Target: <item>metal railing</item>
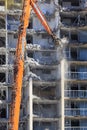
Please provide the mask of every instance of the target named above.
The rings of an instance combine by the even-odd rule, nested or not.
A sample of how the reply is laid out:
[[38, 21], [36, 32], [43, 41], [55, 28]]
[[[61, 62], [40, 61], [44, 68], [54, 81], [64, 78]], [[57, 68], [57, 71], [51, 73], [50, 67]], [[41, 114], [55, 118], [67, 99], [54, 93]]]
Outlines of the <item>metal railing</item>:
[[76, 98], [87, 98], [87, 90], [66, 90], [65, 89], [64, 94], [65, 97]]
[[87, 108], [65, 108], [65, 116], [87, 116]]
[[63, 130], [87, 130], [87, 127], [83, 127], [79, 126], [77, 127], [65, 127], [65, 129]]
[[65, 78], [68, 79], [79, 79], [84, 80], [82, 79], [87, 79], [87, 72], [65, 72]]

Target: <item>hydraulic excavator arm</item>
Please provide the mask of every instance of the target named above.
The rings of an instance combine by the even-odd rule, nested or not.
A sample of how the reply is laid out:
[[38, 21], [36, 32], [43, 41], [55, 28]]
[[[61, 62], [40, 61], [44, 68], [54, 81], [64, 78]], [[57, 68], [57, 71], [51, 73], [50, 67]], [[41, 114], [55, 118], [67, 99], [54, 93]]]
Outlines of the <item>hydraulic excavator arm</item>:
[[31, 8], [34, 10], [37, 16], [46, 30], [51, 36], [58, 45], [59, 43], [59, 39], [57, 38], [56, 37], [52, 32], [52, 31], [48, 25], [45, 19], [45, 18], [40, 10], [36, 4], [36, 1], [32, 0], [24, 0], [23, 7], [22, 15], [21, 16], [20, 20], [20, 24], [18, 36], [18, 41], [16, 49], [16, 57], [14, 71], [14, 83], [15, 83], [12, 89], [12, 99], [10, 111], [9, 129], [10, 130], [18, 130], [19, 125], [20, 109], [21, 100], [22, 92], [21, 94], [22, 88], [23, 75], [24, 67], [24, 56], [26, 45], [26, 30], [29, 24], [29, 23]]

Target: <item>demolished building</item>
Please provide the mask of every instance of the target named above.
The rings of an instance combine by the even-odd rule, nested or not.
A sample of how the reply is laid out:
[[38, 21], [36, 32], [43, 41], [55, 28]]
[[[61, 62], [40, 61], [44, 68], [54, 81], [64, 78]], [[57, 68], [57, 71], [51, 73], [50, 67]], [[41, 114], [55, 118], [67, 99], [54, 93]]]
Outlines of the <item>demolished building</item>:
[[[54, 33], [60, 38], [67, 37], [68, 43], [62, 49], [56, 46], [51, 37], [47, 33], [41, 24], [33, 11], [31, 13], [31, 17], [29, 25], [27, 31], [27, 36], [26, 57], [24, 69], [24, 75], [22, 91], [22, 98], [20, 110], [20, 119], [19, 130], [79, 130], [79, 129], [83, 130], [87, 130], [87, 110], [86, 106], [87, 102], [87, 58], [86, 54], [87, 50], [87, 30], [86, 26], [87, 18], [87, 0], [39, 0], [38, 4], [43, 13], [44, 13], [49, 24]], [[22, 6], [23, 0], [0, 0], [0, 130], [8, 130], [9, 126], [9, 111], [11, 103], [11, 97], [12, 89], [14, 85], [14, 74], [15, 50], [17, 42], [18, 32], [18, 27], [20, 23], [20, 17], [22, 10]]]

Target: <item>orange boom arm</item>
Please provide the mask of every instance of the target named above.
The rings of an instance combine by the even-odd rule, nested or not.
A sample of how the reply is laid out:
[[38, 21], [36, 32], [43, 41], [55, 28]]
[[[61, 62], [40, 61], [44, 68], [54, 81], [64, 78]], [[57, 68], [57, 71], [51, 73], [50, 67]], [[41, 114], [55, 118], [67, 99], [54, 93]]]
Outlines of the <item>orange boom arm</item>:
[[14, 79], [15, 85], [13, 86], [12, 93], [12, 101], [10, 111], [9, 129], [10, 130], [18, 130], [19, 123], [20, 111], [21, 98], [22, 94], [21, 92], [22, 90], [22, 82], [23, 78], [24, 64], [24, 56], [26, 45], [26, 30], [29, 24], [29, 23], [31, 8], [31, 6], [40, 20], [42, 24], [46, 30], [54, 39], [55, 41], [55, 36], [52, 32], [45, 19], [45, 18], [40, 10], [36, 4], [33, 0], [24, 0], [23, 7], [22, 15], [20, 20], [20, 24], [18, 36], [18, 41], [16, 49], [16, 57], [15, 66]]

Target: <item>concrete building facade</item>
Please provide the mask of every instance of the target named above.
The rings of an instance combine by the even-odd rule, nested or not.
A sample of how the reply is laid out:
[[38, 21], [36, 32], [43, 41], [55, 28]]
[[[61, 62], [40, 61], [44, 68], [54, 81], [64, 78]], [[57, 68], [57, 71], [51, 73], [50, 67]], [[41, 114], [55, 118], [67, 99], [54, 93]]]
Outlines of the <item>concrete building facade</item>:
[[[22, 90], [22, 98], [20, 110], [20, 119], [19, 130], [87, 130], [87, 123], [86, 125], [87, 117], [87, 83], [87, 58], [86, 54], [87, 50], [87, 23], [86, 25], [87, 19], [87, 0], [39, 0], [38, 4], [43, 13], [44, 13], [49, 24], [54, 33], [61, 39], [67, 36], [68, 43], [62, 48], [56, 46], [51, 37], [47, 33], [41, 24], [33, 11], [31, 11], [31, 16], [29, 25], [27, 29], [27, 33], [26, 40], [27, 42], [25, 59], [24, 74]], [[9, 112], [11, 103], [11, 99], [12, 89], [14, 86], [14, 82], [15, 50], [17, 42], [19, 21], [22, 10], [22, 6], [23, 0], [0, 0], [0, 130], [8, 130], [9, 126]]]

